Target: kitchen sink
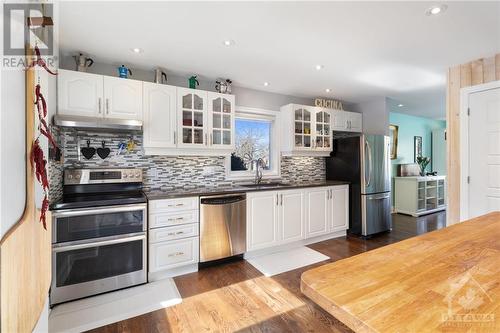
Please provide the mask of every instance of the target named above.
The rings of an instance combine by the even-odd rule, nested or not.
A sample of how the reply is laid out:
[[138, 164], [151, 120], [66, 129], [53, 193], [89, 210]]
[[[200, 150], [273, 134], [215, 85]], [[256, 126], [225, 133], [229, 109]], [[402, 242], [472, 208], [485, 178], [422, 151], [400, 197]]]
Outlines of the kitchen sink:
[[291, 186], [288, 184], [286, 184], [278, 182], [270, 182], [268, 183], [261, 183], [257, 184], [253, 183], [249, 184], [241, 184], [240, 186], [248, 188], [260, 189], [267, 188], [277, 188]]

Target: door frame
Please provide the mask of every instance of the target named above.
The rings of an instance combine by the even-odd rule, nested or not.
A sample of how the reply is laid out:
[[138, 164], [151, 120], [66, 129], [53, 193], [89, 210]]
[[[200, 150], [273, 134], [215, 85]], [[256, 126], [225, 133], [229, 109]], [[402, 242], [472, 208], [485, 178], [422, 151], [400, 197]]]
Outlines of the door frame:
[[460, 178], [460, 222], [469, 219], [469, 185], [466, 178], [469, 176], [469, 127], [468, 114], [470, 95], [474, 93], [482, 92], [495, 89], [500, 89], [500, 80], [483, 84], [462, 88], [460, 91], [460, 112], [459, 116], [460, 124]]

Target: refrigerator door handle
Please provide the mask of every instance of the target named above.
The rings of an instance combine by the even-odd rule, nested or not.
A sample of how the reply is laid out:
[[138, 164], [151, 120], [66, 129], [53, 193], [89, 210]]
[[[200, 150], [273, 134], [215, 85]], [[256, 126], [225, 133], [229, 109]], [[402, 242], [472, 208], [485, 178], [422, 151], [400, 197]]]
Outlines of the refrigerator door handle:
[[[365, 178], [365, 186], [368, 187], [369, 187], [371, 183], [372, 173], [372, 153], [370, 145], [368, 141], [366, 139], [365, 141], [365, 145], [367, 149], [368, 157], [368, 179]], [[366, 175], [365, 176], [366, 178]]]
[[384, 194], [386, 195], [375, 197], [368, 197], [368, 200], [380, 200], [389, 199], [390, 197], [390, 195], [388, 194]]

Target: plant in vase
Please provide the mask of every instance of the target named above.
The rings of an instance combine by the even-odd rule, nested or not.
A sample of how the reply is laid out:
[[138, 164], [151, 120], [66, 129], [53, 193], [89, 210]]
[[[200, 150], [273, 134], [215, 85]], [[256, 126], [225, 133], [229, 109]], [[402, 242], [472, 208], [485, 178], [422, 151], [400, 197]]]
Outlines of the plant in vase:
[[417, 164], [419, 165], [420, 173], [421, 176], [425, 176], [425, 170], [431, 160], [429, 157], [418, 156], [417, 159]]

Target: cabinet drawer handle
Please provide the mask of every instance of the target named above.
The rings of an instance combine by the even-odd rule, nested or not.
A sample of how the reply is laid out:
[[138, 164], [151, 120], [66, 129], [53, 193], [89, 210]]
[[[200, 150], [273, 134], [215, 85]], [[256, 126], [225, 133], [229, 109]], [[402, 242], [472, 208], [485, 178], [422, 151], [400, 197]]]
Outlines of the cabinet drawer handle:
[[174, 252], [176, 253], [172, 253], [167, 256], [169, 257], [173, 257], [177, 256], [184, 255], [184, 252]]
[[179, 231], [177, 232], [171, 232], [166, 235], [171, 236], [173, 236], [183, 234], [185, 233], [183, 231]]
[[184, 217], [178, 217], [180, 218], [176, 218], [176, 220], [184, 220]]
[[168, 207], [181, 207], [185, 205], [183, 203], [179, 203], [177, 204], [173, 205], [175, 204], [169, 204]]

